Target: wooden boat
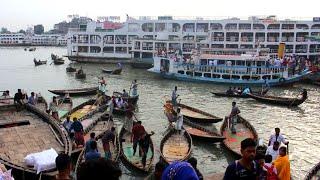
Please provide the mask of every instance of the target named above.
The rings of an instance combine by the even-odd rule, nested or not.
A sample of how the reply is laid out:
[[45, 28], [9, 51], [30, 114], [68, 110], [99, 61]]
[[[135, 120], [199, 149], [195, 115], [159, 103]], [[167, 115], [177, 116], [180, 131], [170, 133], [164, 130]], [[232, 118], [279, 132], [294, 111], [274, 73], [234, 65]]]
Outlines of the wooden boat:
[[320, 82], [318, 81], [313, 82], [314, 85], [320, 86]]
[[35, 66], [46, 64], [47, 64], [47, 61], [45, 60], [46, 61], [42, 61], [38, 60], [38, 62], [35, 58], [34, 61]]
[[34, 46], [33, 48], [29, 48], [29, 51], [35, 51], [36, 49]]
[[258, 95], [256, 94], [249, 94], [250, 97], [258, 101], [270, 104], [280, 105], [285, 106], [289, 106], [289, 107], [293, 106], [297, 106], [303, 103], [307, 98], [308, 97], [294, 98], [290, 98], [275, 96]]
[[319, 180], [320, 178], [320, 162], [317, 164], [309, 171], [304, 179], [307, 180]]
[[[113, 121], [103, 122], [104, 121], [99, 121], [97, 125], [95, 125], [93, 129], [89, 131], [85, 137], [85, 140], [88, 140], [91, 132], [95, 132], [96, 136], [98, 150], [101, 154], [101, 156], [104, 156], [103, 153], [104, 152], [102, 144], [102, 138], [111, 128], [114, 124]], [[110, 143], [112, 157], [111, 160], [115, 162], [117, 162], [119, 158], [120, 154], [120, 145], [117, 133], [117, 129], [115, 133], [116, 134], [114, 142], [115, 143], [114, 146]], [[82, 149], [82, 150], [77, 161], [75, 169], [75, 173], [76, 175], [82, 163], [85, 162], [85, 149]]]
[[183, 161], [189, 158], [192, 150], [192, 140], [190, 134], [186, 131], [185, 131], [180, 135], [175, 129], [171, 128], [169, 128], [164, 136], [161, 141], [160, 146], [160, 155], [163, 160], [167, 163], [169, 163], [169, 164], [174, 161]]
[[81, 104], [74, 108], [59, 119], [62, 121], [68, 116], [70, 116], [70, 120], [74, 119], [72, 118], [76, 118], [80, 121], [87, 118], [89, 116], [90, 116], [99, 111], [104, 111], [109, 105], [110, 96], [106, 98], [107, 101], [102, 106], [98, 107], [94, 105], [96, 103], [96, 99], [91, 99]]
[[213, 142], [220, 142], [224, 140], [225, 138], [218, 133], [213, 131], [211, 131], [197, 124], [193, 123], [186, 118], [184, 118], [183, 124], [184, 128], [190, 135], [193, 139], [194, 140], [196, 139], [201, 140]]
[[224, 145], [232, 152], [239, 157], [241, 157], [240, 146], [241, 148], [241, 141], [247, 138], [253, 138], [257, 143], [258, 139], [258, 135], [256, 131], [252, 125], [246, 120], [240, 116], [238, 116], [238, 120], [236, 126], [235, 125], [236, 132], [235, 134], [231, 132], [231, 131], [228, 125], [228, 121], [229, 120], [225, 119], [222, 125], [220, 130], [221, 134], [222, 135], [226, 138], [223, 142]]
[[71, 98], [67, 98], [62, 96], [58, 96], [57, 99], [58, 105], [57, 110], [58, 108], [58, 116], [59, 118], [63, 116], [68, 113], [68, 112], [72, 110], [73, 104], [72, 100]]
[[129, 103], [133, 104], [133, 105], [137, 104], [138, 98], [139, 100], [139, 95], [135, 96], [123, 97], [123, 93], [115, 91], [114, 93], [113, 91], [113, 96], [117, 97], [121, 97], [121, 98]]
[[53, 60], [53, 63], [56, 65], [60, 65], [64, 64], [64, 60], [61, 58], [60, 58]]
[[[250, 96], [246, 94], [228, 94], [225, 92], [210, 92], [216, 96], [221, 97], [225, 97], [240, 98], [250, 98]], [[252, 94], [261, 94], [261, 90], [260, 92], [256, 91], [257, 92], [252, 92]], [[268, 91], [268, 89], [267, 89], [263, 92], [262, 93], [264, 96]]]
[[114, 70], [102, 69], [102, 72], [109, 74], [117, 75], [121, 74], [122, 70], [122, 68], [118, 68]]
[[122, 108], [114, 107], [113, 110], [113, 114], [120, 115], [125, 115], [126, 111], [126, 110]]
[[82, 69], [78, 70], [75, 74], [75, 78], [78, 79], [85, 79], [86, 78], [86, 74], [82, 71], [80, 70]]
[[139, 157], [139, 150], [137, 146], [137, 151], [135, 156], [133, 156], [133, 144], [131, 141], [131, 139], [132, 133], [126, 130], [123, 125], [123, 127], [122, 127], [119, 135], [120, 147], [121, 153], [121, 157], [124, 163], [131, 167], [135, 170], [139, 171], [143, 173], [148, 173], [150, 170], [153, 164], [154, 156], [154, 148], [152, 140], [152, 138], [151, 137], [151, 142], [147, 155], [146, 164], [145, 168], [143, 168], [142, 161], [142, 157]]
[[250, 98], [248, 95], [244, 94], [227, 94], [224, 92], [210, 92], [216, 96], [221, 97], [226, 97], [241, 98]]
[[3, 110], [7, 108], [15, 107], [14, 105], [14, 101], [13, 97], [11, 97], [5, 96], [7, 97], [0, 96], [0, 110]]
[[68, 66], [66, 69], [66, 72], [76, 72], [76, 68], [70, 67], [72, 66]]
[[45, 98], [41, 96], [37, 97], [36, 98], [36, 102], [35, 107], [39, 109], [44, 112], [46, 112], [48, 108], [48, 104]]
[[[222, 119], [218, 117], [203, 111], [186, 105], [181, 103], [179, 103], [178, 106], [179, 107], [181, 108], [181, 113], [182, 111], [183, 116], [194, 122], [201, 123], [216, 123], [223, 120]], [[166, 108], [171, 108], [172, 110], [172, 105], [171, 101], [167, 101], [165, 105]]]
[[[213, 142], [220, 142], [224, 140], [225, 138], [218, 133], [213, 131], [211, 131], [197, 124], [193, 123], [188, 119], [185, 117], [184, 116], [183, 125], [184, 129], [188, 132], [193, 139], [195, 139]], [[172, 110], [174, 109], [166, 108], [165, 107], [164, 112], [169, 122], [173, 122], [175, 117], [175, 112]]]
[[50, 92], [54, 94], [64, 96], [65, 94], [69, 94], [71, 96], [80, 96], [91, 95], [95, 95], [97, 93], [98, 87], [89, 87], [91, 88], [86, 88], [72, 89], [56, 90], [47, 90]]
[[[62, 126], [58, 124], [46, 113], [31, 105], [26, 104], [24, 110], [17, 112], [14, 107], [0, 112], [1, 126], [0, 130], [1, 138], [1, 145], [0, 162], [6, 166], [24, 175], [22, 177], [29, 177], [26, 179], [38, 179], [36, 172], [33, 167], [27, 166], [24, 159], [28, 154], [39, 152], [53, 148], [57, 153], [62, 152], [69, 155], [71, 154], [71, 143], [67, 133]], [[54, 178], [57, 173], [56, 169], [46, 171], [42, 172], [42, 178], [48, 179], [49, 178]]]

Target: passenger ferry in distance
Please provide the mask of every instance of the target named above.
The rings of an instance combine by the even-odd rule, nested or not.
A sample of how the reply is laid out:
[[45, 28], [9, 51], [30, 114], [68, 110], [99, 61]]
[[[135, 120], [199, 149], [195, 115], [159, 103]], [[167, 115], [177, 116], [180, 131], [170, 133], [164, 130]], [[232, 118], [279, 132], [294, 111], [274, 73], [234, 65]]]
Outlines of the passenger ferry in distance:
[[[162, 44], [156, 44], [156, 40], [161, 40], [164, 35], [168, 43], [163, 44], [167, 50], [175, 46], [179, 46], [183, 54], [190, 54], [190, 49], [205, 48], [218, 48], [249, 49], [256, 48], [256, 44], [259, 42], [262, 48], [269, 48], [271, 55], [277, 53], [278, 45], [282, 42], [286, 43], [285, 54], [292, 54], [312, 60], [318, 60], [320, 53], [320, 42], [308, 37], [316, 36], [320, 36], [320, 18], [315, 18], [308, 20], [303, 20], [289, 19], [279, 20], [275, 16], [261, 17], [249, 17], [248, 19], [230, 18], [224, 18], [180, 17], [165, 16], [153, 17], [140, 17], [134, 18], [128, 16], [126, 22], [120, 22], [120, 17], [107, 17], [103, 20], [90, 22], [75, 29], [69, 29], [68, 36], [68, 45], [67, 56], [71, 60], [83, 62], [108, 62], [129, 61], [133, 57], [139, 60], [140, 56], [137, 52], [134, 55], [130, 54], [133, 46], [134, 40], [141, 40], [140, 48], [143, 52], [140, 57], [150, 64], [153, 62], [151, 54]], [[177, 40], [180, 42], [168, 42]]]
[[[297, 68], [290, 63], [296, 61], [290, 57], [283, 57], [283, 55], [279, 56], [289, 60], [284, 66], [278, 58], [275, 63], [268, 53], [269, 49], [256, 49], [258, 50], [253, 49], [249, 49], [244, 52], [244, 50], [238, 49], [209, 49], [193, 50], [190, 59], [185, 59], [178, 51], [170, 54], [160, 54], [154, 58], [154, 67], [148, 70], [148, 71], [160, 74], [164, 78], [187, 81], [211, 83], [226, 84], [234, 84], [244, 86], [260, 86], [266, 84], [266, 82], [271, 86], [288, 85], [308, 77], [312, 73], [306, 68], [302, 68], [297, 72], [295, 72]], [[283, 49], [284, 44], [282, 46]]]

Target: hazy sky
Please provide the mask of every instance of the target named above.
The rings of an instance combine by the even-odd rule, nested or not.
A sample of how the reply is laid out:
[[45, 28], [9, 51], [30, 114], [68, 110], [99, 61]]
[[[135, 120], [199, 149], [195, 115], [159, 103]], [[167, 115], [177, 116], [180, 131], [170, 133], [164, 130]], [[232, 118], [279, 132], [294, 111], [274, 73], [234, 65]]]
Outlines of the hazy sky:
[[124, 18], [127, 13], [130, 16], [156, 16], [161, 15], [184, 16], [211, 16], [220, 17], [230, 16], [245, 17], [255, 15], [276, 15], [280, 17], [298, 17], [311, 19], [313, 17], [320, 17], [320, 0], [306, 0], [302, 1], [284, 0], [201, 0], [114, 0], [28, 0], [0, 0], [0, 27], [6, 27], [11, 31], [15, 31], [38, 24], [43, 24], [46, 31], [53, 28], [53, 24], [67, 19], [67, 15], [76, 14], [83, 16], [88, 16], [94, 19], [98, 16], [120, 16]]

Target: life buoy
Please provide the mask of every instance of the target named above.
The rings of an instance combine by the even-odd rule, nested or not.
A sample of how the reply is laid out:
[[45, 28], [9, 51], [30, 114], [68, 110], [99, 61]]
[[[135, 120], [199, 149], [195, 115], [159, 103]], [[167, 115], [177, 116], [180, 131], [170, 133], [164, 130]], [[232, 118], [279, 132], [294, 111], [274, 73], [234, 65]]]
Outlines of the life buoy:
[[284, 79], [283, 77], [279, 79], [279, 83], [282, 84], [284, 84], [286, 80], [285, 81], [285, 77]]

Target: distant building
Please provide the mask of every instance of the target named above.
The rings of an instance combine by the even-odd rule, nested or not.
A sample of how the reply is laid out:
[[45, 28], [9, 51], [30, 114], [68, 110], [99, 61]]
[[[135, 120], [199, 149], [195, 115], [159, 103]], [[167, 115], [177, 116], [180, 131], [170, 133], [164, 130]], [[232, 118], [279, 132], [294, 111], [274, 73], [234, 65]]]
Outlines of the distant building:
[[38, 34], [32, 35], [27, 35], [20, 33], [11, 33], [9, 34], [0, 34], [0, 46], [27, 46], [31, 45], [42, 46], [66, 46], [67, 44], [67, 37], [63, 35], [57, 34], [48, 34], [36, 35]]
[[34, 34], [35, 34], [39, 35], [44, 33], [44, 26], [41, 24], [37, 25], [35, 25], [34, 28]]
[[92, 21], [92, 19], [87, 17], [75, 17], [69, 22], [64, 21], [56, 24], [55, 23], [53, 31], [51, 31], [51, 33], [56, 34], [67, 34], [69, 28], [79, 28], [79, 26], [84, 24], [86, 25], [87, 23]]

